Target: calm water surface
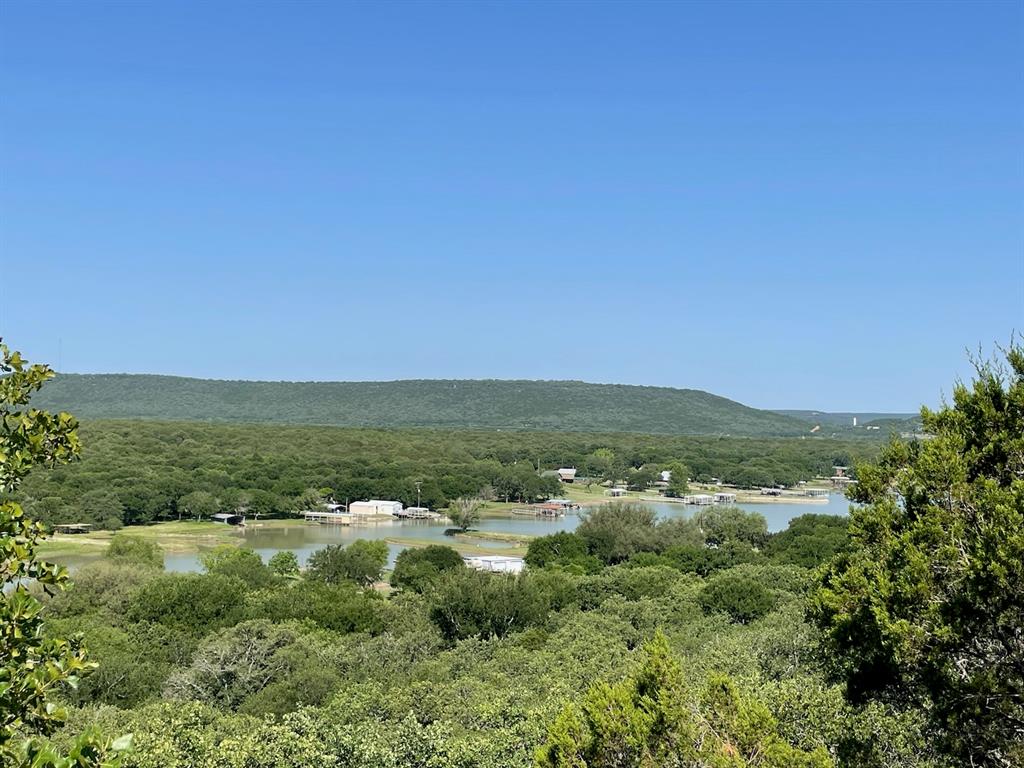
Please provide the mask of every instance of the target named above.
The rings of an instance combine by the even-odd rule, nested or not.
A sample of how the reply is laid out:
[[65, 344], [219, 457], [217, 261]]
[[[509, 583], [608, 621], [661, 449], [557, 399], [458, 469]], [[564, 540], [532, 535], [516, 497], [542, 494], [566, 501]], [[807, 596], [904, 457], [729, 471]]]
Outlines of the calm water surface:
[[[357, 539], [411, 538], [430, 543], [450, 544], [452, 540], [443, 534], [449, 523], [425, 521], [395, 521], [352, 526], [308, 525], [274, 529], [249, 526], [239, 532], [246, 546], [257, 552], [266, 560], [278, 551], [289, 550], [295, 552], [301, 564], [305, 564], [310, 554], [328, 545], [348, 543]], [[769, 531], [775, 532], [786, 528], [790, 519], [806, 513], [847, 515], [849, 503], [842, 494], [830, 494], [827, 503], [795, 503], [737, 504], [741, 509], [762, 514], [766, 518]], [[477, 527], [480, 532], [508, 533], [536, 536], [575, 529], [581, 520], [573, 513], [556, 519], [511, 515], [507, 517], [483, 519]], [[670, 519], [690, 516], [703, 507], [664, 502], [648, 502], [661, 518]], [[168, 554], [164, 565], [168, 571], [184, 572], [201, 570], [199, 555], [192, 554]], [[389, 543], [389, 565], [393, 564], [403, 545]], [[511, 543], [489, 540], [479, 543], [490, 548], [513, 547]]]

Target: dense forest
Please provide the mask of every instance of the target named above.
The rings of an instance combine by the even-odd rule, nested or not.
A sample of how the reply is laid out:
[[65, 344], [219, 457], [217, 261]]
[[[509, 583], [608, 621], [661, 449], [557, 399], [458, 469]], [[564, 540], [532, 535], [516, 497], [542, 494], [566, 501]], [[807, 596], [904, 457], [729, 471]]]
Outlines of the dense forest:
[[500, 500], [531, 501], [558, 494], [558, 481], [537, 472], [564, 466], [578, 467], [580, 475], [599, 481], [623, 481], [639, 488], [656, 480], [657, 470], [683, 464], [694, 480], [718, 479], [741, 486], [788, 485], [819, 475], [830, 475], [834, 464], [848, 465], [877, 455], [878, 443], [795, 438], [759, 439], [510, 431], [376, 430], [343, 428], [124, 421], [84, 422], [79, 433], [87, 448], [79, 461], [28, 477], [19, 496], [32, 517], [47, 522], [91, 523], [110, 528], [234, 509], [243, 504], [248, 511], [270, 517], [292, 513], [307, 489], [330, 489], [336, 499], [392, 498], [413, 505], [420, 483], [422, 503], [441, 509], [451, 500], [489, 487]]
[[74, 412], [79, 418], [127, 418], [375, 427], [416, 427], [526, 429], [564, 431], [753, 436], [808, 436], [814, 424], [774, 412], [755, 409], [700, 390], [586, 383], [574, 381], [423, 380], [383, 382], [269, 382], [208, 380], [166, 376], [117, 374], [60, 374], [37, 398], [37, 407]]
[[[876, 458], [860, 466], [850, 519], [806, 514], [771, 536], [761, 515], [717, 507], [693, 519], [658, 520], [646, 506], [611, 503], [589, 512], [575, 531], [532, 539], [522, 575], [473, 571], [447, 546], [404, 551], [386, 574], [387, 548], [377, 541], [330, 546], [314, 554], [303, 572], [288, 551], [265, 563], [252, 551], [230, 545], [204, 553], [204, 573], [164, 573], [160, 547], [125, 530], [112, 537], [104, 558], [73, 574], [40, 561], [34, 553], [46, 530], [28, 519], [13, 496], [31, 474], [67, 473], [70, 461], [101, 434], [156, 444], [219, 434], [222, 426], [111, 424], [81, 430], [73, 417], [26, 409], [27, 394], [45, 383], [49, 372], [0, 349], [0, 566], [0, 758], [17, 768], [178, 768], [347, 766], [363, 768], [952, 768], [1012, 768], [1024, 762], [1024, 384], [1024, 349], [1010, 348], [1009, 367], [982, 366], [974, 383], [955, 387], [952, 405], [922, 415], [929, 440], [890, 441]], [[274, 436], [297, 451], [304, 429], [290, 442], [270, 428], [246, 455], [259, 459]], [[338, 432], [344, 439], [392, 436], [413, 452], [407, 433]], [[474, 439], [493, 449], [492, 435], [466, 435], [458, 450], [473, 458]], [[235, 427], [238, 445], [258, 433]]]

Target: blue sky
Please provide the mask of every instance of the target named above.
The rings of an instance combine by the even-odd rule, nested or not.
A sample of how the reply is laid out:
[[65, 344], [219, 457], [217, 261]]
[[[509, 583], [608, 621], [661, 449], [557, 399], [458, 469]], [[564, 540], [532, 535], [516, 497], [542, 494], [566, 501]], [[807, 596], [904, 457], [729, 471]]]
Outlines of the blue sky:
[[912, 411], [970, 372], [964, 349], [1004, 342], [1024, 325], [1024, 9], [1022, 3], [313, 3], [8, 3], [0, 10], [0, 335], [30, 355], [78, 372], [124, 371], [257, 379], [536, 378], [650, 384], [704, 389], [758, 406]]

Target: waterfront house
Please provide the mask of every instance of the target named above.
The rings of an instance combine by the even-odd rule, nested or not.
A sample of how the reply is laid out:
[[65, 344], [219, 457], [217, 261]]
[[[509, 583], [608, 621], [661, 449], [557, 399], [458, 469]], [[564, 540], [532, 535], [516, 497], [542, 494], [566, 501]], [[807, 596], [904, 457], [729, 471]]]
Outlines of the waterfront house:
[[372, 499], [367, 501], [357, 501], [349, 504], [348, 512], [354, 517], [370, 517], [385, 516], [389, 517], [399, 515], [403, 509], [402, 503], [398, 501]]
[[557, 473], [560, 481], [564, 483], [574, 483], [577, 471], [576, 468], [558, 468]]

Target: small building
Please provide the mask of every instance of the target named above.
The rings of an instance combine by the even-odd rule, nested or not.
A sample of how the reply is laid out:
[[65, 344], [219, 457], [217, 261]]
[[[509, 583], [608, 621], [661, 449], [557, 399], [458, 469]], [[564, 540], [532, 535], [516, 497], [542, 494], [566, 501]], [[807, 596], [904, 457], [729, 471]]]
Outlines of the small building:
[[576, 468], [558, 468], [557, 473], [560, 481], [564, 483], [574, 483], [577, 471]]
[[325, 524], [346, 525], [351, 525], [352, 516], [348, 512], [342, 511], [307, 510], [303, 513], [304, 519], [308, 522], [313, 522]]
[[81, 534], [90, 532], [93, 526], [90, 524], [76, 523], [78, 524], [57, 524], [53, 527], [55, 532], [61, 534]]
[[517, 574], [523, 571], [525, 567], [525, 562], [523, 558], [507, 556], [501, 556], [488, 555], [484, 556], [472, 556], [463, 558], [466, 565], [474, 569], [492, 572], [509, 573]]
[[229, 525], [243, 525], [245, 520], [244, 516], [234, 513], [216, 513], [211, 516], [212, 522]]
[[619, 487], [612, 487], [607, 492], [610, 496], [618, 498], [618, 497], [622, 497], [627, 495], [627, 489]]
[[714, 496], [707, 494], [696, 494], [694, 495], [688, 495], [683, 497], [683, 503], [691, 505], [710, 505], [714, 503]]
[[762, 487], [760, 490], [761, 495], [765, 496], [769, 496], [778, 497], [783, 495], [783, 490], [776, 488], [772, 488]]
[[415, 507], [409, 507], [393, 513], [395, 517], [402, 519], [437, 519], [442, 516], [438, 513], [433, 511], [425, 507]]
[[736, 493], [722, 492], [718, 492], [714, 494], [714, 502], [717, 504], [735, 504], [737, 497]]
[[397, 501], [371, 499], [367, 501], [358, 501], [350, 503], [348, 509], [349, 513], [354, 517], [387, 517], [396, 516], [402, 512], [403, 506], [401, 502]]
[[820, 488], [808, 488], [805, 492], [808, 497], [819, 498], [827, 498], [830, 493], [830, 489]]
[[834, 487], [844, 487], [855, 481], [848, 475], [849, 467], [841, 466], [833, 466], [833, 475], [830, 479]]

